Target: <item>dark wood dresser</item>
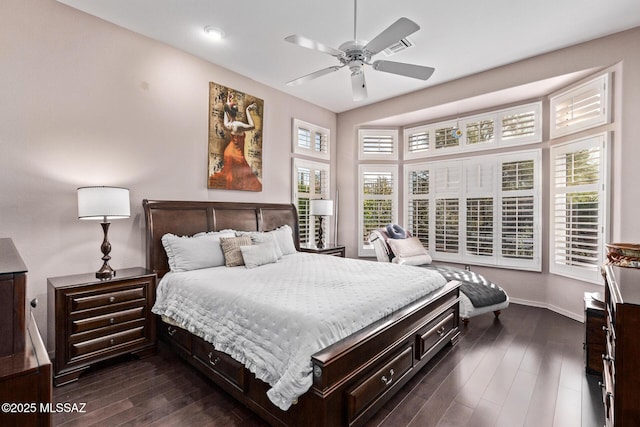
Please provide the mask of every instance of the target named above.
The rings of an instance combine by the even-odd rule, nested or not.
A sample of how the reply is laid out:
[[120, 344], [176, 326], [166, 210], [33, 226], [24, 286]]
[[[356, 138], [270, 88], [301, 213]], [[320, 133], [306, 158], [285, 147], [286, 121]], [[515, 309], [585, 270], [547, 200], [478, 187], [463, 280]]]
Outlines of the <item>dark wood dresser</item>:
[[118, 270], [114, 278], [106, 280], [97, 279], [94, 273], [48, 278], [48, 333], [55, 338], [54, 385], [58, 386], [77, 380], [80, 374], [89, 368], [93, 363], [128, 353], [144, 356], [155, 352], [157, 340], [156, 333], [156, 321], [151, 309], [155, 299], [156, 275], [148, 270], [140, 267]]
[[0, 240], [0, 324], [0, 346], [3, 350], [0, 354], [0, 401], [3, 405], [0, 414], [0, 426], [6, 427], [15, 426], [49, 426], [51, 421], [50, 415], [52, 396], [51, 363], [32, 314], [28, 313], [25, 305], [26, 295], [26, 268], [11, 239], [4, 238]]
[[618, 267], [607, 265], [604, 269], [605, 280], [606, 346], [606, 352], [602, 355], [603, 363], [603, 399], [605, 415], [605, 426], [635, 426], [640, 426], [640, 269]]

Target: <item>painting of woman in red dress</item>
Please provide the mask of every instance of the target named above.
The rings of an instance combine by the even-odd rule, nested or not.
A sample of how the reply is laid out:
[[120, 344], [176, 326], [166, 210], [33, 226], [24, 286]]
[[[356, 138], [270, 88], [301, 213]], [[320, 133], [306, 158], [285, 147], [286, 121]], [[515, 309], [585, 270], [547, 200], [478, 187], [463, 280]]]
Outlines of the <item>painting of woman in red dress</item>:
[[[262, 120], [260, 108], [262, 104], [261, 100], [255, 99], [223, 87], [216, 86], [211, 93], [211, 106], [209, 148], [209, 179], [208, 188], [233, 190], [262, 191], [261, 174], [261, 134]], [[249, 103], [244, 110], [244, 121], [242, 120], [239, 105]], [[224, 103], [221, 110], [219, 105], [224, 98]]]

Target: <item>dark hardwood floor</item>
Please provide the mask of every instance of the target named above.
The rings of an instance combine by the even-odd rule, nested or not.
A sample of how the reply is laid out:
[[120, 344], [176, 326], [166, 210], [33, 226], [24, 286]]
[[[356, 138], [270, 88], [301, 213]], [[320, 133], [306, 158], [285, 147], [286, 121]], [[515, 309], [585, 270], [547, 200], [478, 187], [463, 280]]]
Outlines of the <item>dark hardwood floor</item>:
[[[391, 427], [406, 426], [467, 426], [472, 427], [495, 426], [552, 426], [563, 427], [604, 425], [598, 378], [585, 374], [583, 360], [584, 325], [548, 310], [512, 304], [496, 322], [491, 314], [475, 317], [463, 331], [462, 340], [454, 347], [447, 347], [385, 405], [367, 425]], [[78, 382], [54, 389], [54, 402], [86, 403], [86, 413], [54, 414], [53, 424], [57, 426], [123, 425], [164, 426], [262, 426], [266, 424], [184, 363], [161, 343], [157, 355], [140, 360], [126, 358], [91, 371], [81, 376]]]

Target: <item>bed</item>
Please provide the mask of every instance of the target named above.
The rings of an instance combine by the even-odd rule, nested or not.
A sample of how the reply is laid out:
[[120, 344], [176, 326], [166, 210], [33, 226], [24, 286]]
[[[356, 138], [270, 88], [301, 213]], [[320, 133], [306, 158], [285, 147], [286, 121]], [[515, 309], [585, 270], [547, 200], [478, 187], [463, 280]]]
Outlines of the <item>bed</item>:
[[[286, 410], [272, 400], [269, 391], [275, 388], [253, 366], [219, 340], [181, 321], [179, 315], [159, 317], [159, 334], [180, 356], [271, 425], [342, 426], [362, 425], [437, 353], [446, 345], [455, 345], [459, 338], [459, 282], [442, 280], [442, 284], [427, 293], [397, 307], [377, 320], [358, 326], [342, 338], [309, 354], [307, 363], [310, 388], [295, 399]], [[259, 232], [275, 230], [288, 225], [292, 231], [294, 245], [299, 249], [297, 212], [295, 206], [287, 204], [168, 201], [143, 200], [146, 223], [146, 251], [147, 267], [155, 272], [159, 278], [177, 276], [169, 271], [167, 255], [162, 243], [162, 236], [169, 233], [179, 236], [190, 236], [203, 232], [211, 232], [228, 229]], [[355, 260], [330, 260], [331, 256], [311, 254], [293, 254], [282, 257], [279, 268], [306, 269], [311, 264], [329, 262], [337, 268], [344, 263], [351, 268], [362, 265], [370, 267], [378, 263]], [[345, 301], [359, 307], [361, 301]], [[283, 275], [283, 282], [291, 278]]]
[[[421, 267], [436, 270], [448, 280], [456, 280], [461, 282], [460, 303], [460, 318], [464, 325], [468, 324], [470, 318], [481, 314], [493, 312], [496, 318], [500, 317], [501, 311], [509, 307], [509, 296], [501, 287], [488, 280], [484, 277], [469, 270], [463, 270], [455, 267], [439, 264], [431, 264], [430, 256]], [[392, 238], [385, 229], [376, 229], [371, 232], [369, 239], [374, 248], [378, 262], [393, 262], [394, 254], [389, 242]], [[405, 236], [411, 237], [410, 233]]]

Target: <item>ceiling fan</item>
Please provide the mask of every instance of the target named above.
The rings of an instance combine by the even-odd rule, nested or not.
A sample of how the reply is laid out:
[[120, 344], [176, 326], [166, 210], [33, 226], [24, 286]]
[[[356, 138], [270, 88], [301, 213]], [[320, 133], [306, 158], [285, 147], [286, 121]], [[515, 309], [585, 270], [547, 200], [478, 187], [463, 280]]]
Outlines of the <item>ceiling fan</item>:
[[405, 17], [401, 17], [369, 42], [357, 40], [356, 33], [357, 0], [354, 0], [354, 40], [348, 41], [340, 45], [338, 50], [316, 41], [300, 35], [292, 35], [285, 38], [288, 42], [333, 56], [338, 59], [341, 65], [330, 66], [285, 83], [291, 86], [298, 85], [319, 77], [336, 71], [346, 66], [350, 69], [353, 95], [353, 99], [357, 101], [367, 98], [367, 90], [364, 72], [364, 64], [369, 65], [375, 70], [405, 76], [422, 80], [427, 80], [433, 73], [435, 69], [431, 67], [383, 60], [370, 61], [373, 56], [395, 44], [404, 38], [420, 29], [416, 23]]

